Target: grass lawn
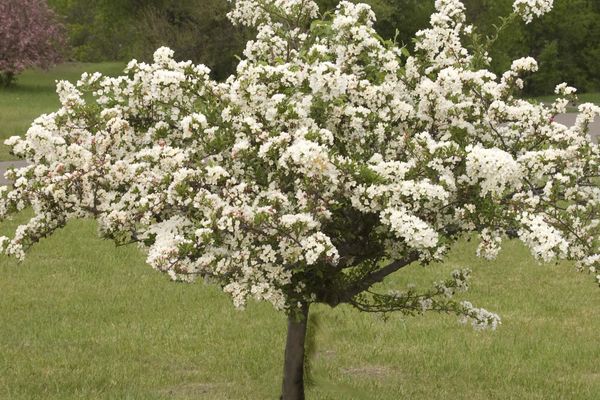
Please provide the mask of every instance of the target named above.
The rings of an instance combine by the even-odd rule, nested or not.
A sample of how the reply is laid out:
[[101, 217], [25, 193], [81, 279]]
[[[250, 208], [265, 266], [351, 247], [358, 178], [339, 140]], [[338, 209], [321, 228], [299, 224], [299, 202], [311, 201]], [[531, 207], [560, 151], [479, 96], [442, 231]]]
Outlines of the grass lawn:
[[[193, 285], [174, 283], [145, 265], [143, 255], [134, 247], [115, 248], [113, 244], [96, 238], [93, 221], [76, 221], [33, 249], [23, 264], [0, 257], [0, 399], [277, 399], [279, 389], [285, 330], [285, 318], [266, 304], [251, 304], [245, 312], [237, 311], [218, 288], [198, 283]], [[313, 307], [318, 322], [311, 361], [313, 385], [308, 388], [308, 399], [556, 399], [597, 399], [600, 392], [600, 292], [590, 276], [574, 272], [570, 265], [537, 265], [517, 242], [509, 242], [497, 261], [487, 263], [474, 256], [474, 243], [463, 243], [452, 255], [448, 263], [424, 268], [414, 265], [392, 277], [386, 284], [404, 286], [410, 282], [421, 284], [444, 277], [452, 269], [469, 265], [474, 271], [474, 286], [467, 299], [501, 314], [504, 323], [496, 332], [478, 332], [458, 324], [455, 317], [433, 315], [413, 318], [391, 317], [388, 321], [347, 308]], [[8, 232], [18, 221], [7, 221], [0, 226], [0, 234]]]
[[69, 63], [60, 65], [48, 71], [32, 70], [27, 71], [17, 77], [16, 85], [9, 88], [0, 88], [0, 160], [9, 160], [13, 159], [8, 153], [8, 149], [2, 142], [7, 138], [14, 135], [21, 135], [25, 133], [33, 120], [41, 114], [55, 111], [60, 106], [55, 90], [55, 81], [65, 79], [73, 82], [77, 81], [83, 72], [91, 72], [98, 71], [110, 75], [115, 75], [121, 72], [126, 64], [117, 62], [109, 63]]
[[[111, 243], [96, 238], [94, 222], [76, 221], [35, 247], [22, 265], [0, 256], [0, 399], [120, 399], [276, 399], [279, 392], [286, 319], [266, 304], [251, 304], [245, 312], [234, 310], [228, 297], [216, 287], [173, 283], [144, 264], [144, 256], [134, 247], [115, 248]], [[474, 287], [466, 298], [503, 316], [503, 324], [497, 332], [478, 332], [458, 324], [455, 317], [430, 315], [416, 318], [391, 317], [388, 321], [347, 308], [313, 307], [319, 329], [314, 329], [311, 363], [312, 384], [308, 389], [308, 399], [472, 399], [598, 399], [600, 388], [600, 290], [589, 275], [575, 273], [569, 264], [538, 266], [518, 243], [510, 242], [496, 262], [486, 262], [474, 257], [474, 242], [459, 245], [446, 264], [424, 268], [414, 265], [390, 278], [385, 285], [403, 287], [409, 283], [425, 284], [446, 277], [450, 270], [464, 266], [474, 269]], [[19, 77], [17, 87], [0, 91], [0, 138], [24, 133], [34, 117], [55, 110], [59, 104], [54, 89], [54, 79], [76, 80], [83, 71], [120, 72], [122, 63], [102, 64], [65, 64], [49, 72], [28, 72]], [[12, 232], [19, 220], [0, 223], [0, 235]], [[0, 160], [8, 159], [6, 148], [0, 146]]]

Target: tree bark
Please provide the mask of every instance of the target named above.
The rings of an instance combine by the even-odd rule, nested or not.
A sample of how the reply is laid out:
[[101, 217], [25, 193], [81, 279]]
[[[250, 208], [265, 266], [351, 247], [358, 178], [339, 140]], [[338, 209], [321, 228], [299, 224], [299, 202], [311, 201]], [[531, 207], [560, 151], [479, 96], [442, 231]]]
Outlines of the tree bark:
[[0, 71], [0, 86], [5, 87], [10, 87], [14, 80], [15, 74], [11, 72], [4, 72]]
[[305, 400], [304, 387], [304, 370], [305, 348], [305, 342], [308, 320], [309, 305], [305, 303], [302, 307], [301, 312], [299, 316], [288, 316], [288, 326], [284, 360], [284, 365], [282, 391], [281, 400]]

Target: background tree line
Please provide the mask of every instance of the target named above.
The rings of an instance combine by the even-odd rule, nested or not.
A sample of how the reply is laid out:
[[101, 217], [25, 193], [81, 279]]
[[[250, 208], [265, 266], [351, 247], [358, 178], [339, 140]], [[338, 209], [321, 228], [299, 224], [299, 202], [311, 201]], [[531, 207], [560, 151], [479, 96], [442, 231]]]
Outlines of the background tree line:
[[[135, 58], [143, 60], [149, 59], [156, 48], [164, 44], [173, 48], [178, 59], [188, 59], [208, 65], [218, 79], [226, 77], [232, 72], [237, 61], [235, 56], [241, 54], [247, 33], [231, 25], [225, 17], [231, 3], [223, 0], [99, 0], [92, 2], [85, 0], [48, 0], [49, 4], [61, 17], [68, 30], [71, 60], [92, 62]], [[565, 81], [576, 86], [582, 91], [600, 91], [600, 0], [556, 0], [554, 11], [526, 26], [516, 22], [499, 37], [492, 52], [493, 64], [490, 69], [498, 73], [508, 68], [512, 59], [531, 54], [539, 61], [540, 71], [529, 79], [527, 90], [530, 94], [550, 93], [556, 84]], [[361, 0], [372, 5], [378, 18], [377, 28], [383, 37], [394, 38], [410, 46], [415, 32], [427, 26], [429, 16], [432, 12], [434, 0]], [[497, 15], [509, 15], [513, 0], [464, 0], [470, 19], [482, 34], [492, 34], [496, 25], [500, 23]], [[334, 8], [338, 0], [318, 0], [323, 10]]]

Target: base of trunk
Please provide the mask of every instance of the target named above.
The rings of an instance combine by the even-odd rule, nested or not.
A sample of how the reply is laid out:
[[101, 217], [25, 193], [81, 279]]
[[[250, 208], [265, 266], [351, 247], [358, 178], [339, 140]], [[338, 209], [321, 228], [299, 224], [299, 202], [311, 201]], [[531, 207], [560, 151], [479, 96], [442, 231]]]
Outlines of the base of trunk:
[[287, 337], [285, 351], [282, 392], [281, 400], [305, 400], [304, 387], [304, 369], [305, 347], [305, 341], [307, 329], [309, 305], [304, 303], [301, 310], [301, 315], [297, 317], [293, 316], [288, 316], [288, 324]]

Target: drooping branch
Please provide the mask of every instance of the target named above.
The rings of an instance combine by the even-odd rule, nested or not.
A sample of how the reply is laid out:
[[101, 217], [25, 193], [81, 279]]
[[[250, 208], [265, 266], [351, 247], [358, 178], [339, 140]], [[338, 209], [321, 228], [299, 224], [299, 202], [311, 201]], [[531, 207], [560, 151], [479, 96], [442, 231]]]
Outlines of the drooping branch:
[[447, 313], [459, 316], [462, 322], [470, 321], [476, 329], [490, 328], [495, 329], [501, 322], [497, 315], [484, 309], [474, 307], [471, 303], [454, 299], [455, 295], [468, 290], [471, 271], [467, 269], [453, 271], [451, 277], [443, 281], [435, 282], [432, 288], [422, 291], [418, 291], [411, 287], [406, 291], [391, 291], [387, 294], [377, 293], [367, 290], [350, 299], [348, 303], [358, 310], [365, 312], [386, 314], [393, 312], [400, 312], [406, 315], [415, 315], [427, 312]]
[[396, 260], [379, 269], [368, 274], [349, 288], [343, 291], [339, 298], [340, 302], [347, 302], [357, 295], [368, 289], [375, 284], [381, 282], [389, 275], [409, 265], [418, 259], [418, 253], [414, 252], [402, 259]]

